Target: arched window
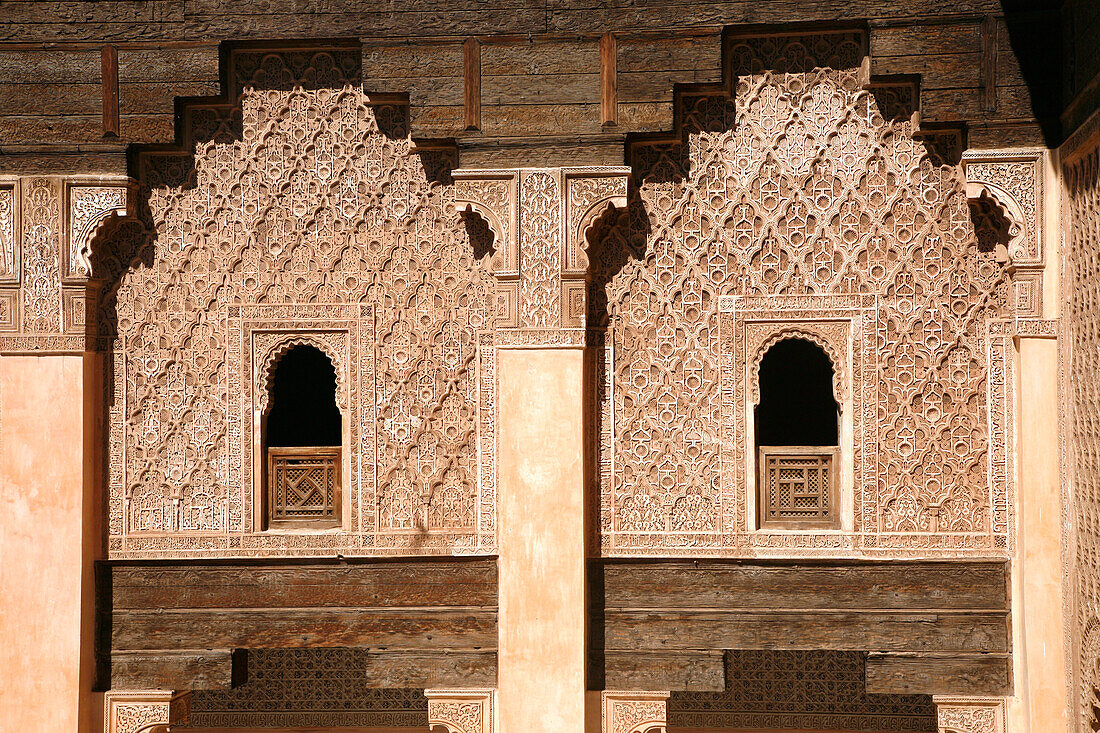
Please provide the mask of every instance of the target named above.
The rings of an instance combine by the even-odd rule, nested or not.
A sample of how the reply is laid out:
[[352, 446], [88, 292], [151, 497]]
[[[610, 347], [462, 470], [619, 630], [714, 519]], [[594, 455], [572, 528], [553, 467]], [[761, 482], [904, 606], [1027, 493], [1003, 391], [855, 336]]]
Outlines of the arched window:
[[267, 517], [269, 526], [336, 526], [339, 522], [342, 427], [342, 418], [336, 402], [336, 376], [333, 364], [322, 351], [308, 344], [297, 344], [281, 356], [273, 368], [270, 385], [269, 408], [266, 418], [264, 435], [268, 458], [268, 478]]
[[759, 365], [759, 402], [754, 412], [756, 445], [759, 463], [759, 498], [761, 527], [831, 527], [837, 524], [837, 472], [839, 436], [839, 409], [833, 390], [834, 366], [823, 349], [809, 340], [793, 337], [778, 342], [769, 348]]

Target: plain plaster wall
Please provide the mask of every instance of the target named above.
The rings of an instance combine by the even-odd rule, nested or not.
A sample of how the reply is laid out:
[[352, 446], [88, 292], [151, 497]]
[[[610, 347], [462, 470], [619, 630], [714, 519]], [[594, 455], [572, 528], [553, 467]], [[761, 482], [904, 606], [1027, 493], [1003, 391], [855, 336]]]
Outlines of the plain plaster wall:
[[582, 349], [517, 349], [498, 351], [500, 442], [498, 460], [499, 603], [498, 706], [501, 733], [532, 731], [584, 731], [585, 719], [585, 554], [582, 394]]
[[0, 731], [89, 731], [94, 712], [90, 711], [90, 566], [85, 528], [94, 508], [85, 499], [84, 356], [20, 356], [0, 355], [0, 508], [0, 622]]

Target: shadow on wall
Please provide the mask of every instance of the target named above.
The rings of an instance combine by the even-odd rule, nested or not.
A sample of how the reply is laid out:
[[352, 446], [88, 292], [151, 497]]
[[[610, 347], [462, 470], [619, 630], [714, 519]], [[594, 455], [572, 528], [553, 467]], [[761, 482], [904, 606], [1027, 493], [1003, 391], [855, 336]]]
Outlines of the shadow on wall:
[[1060, 144], [1068, 131], [1062, 130], [1059, 117], [1064, 107], [1064, 88], [1072, 71], [1065, 66], [1066, 55], [1064, 47], [1063, 24], [1064, 0], [1000, 0], [1012, 50], [1018, 60], [1024, 81], [1028, 88], [1033, 113], [1038, 121], [1047, 146], [1053, 148]]

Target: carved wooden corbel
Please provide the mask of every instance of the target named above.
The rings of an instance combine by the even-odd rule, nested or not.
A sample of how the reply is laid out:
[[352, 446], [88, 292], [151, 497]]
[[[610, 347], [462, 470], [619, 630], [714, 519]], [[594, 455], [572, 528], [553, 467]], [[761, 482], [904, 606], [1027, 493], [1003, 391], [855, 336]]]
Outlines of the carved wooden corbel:
[[938, 729], [939, 733], [1005, 733], [1007, 727], [1005, 698], [933, 696], [933, 701], [936, 706]]
[[462, 690], [430, 689], [424, 691], [428, 701], [428, 729], [434, 733], [493, 733], [495, 729], [495, 699], [496, 691], [492, 689], [466, 689]]
[[171, 726], [189, 722], [191, 698], [191, 692], [175, 692], [167, 690], [121, 691], [110, 690], [104, 695], [104, 733], [162, 733], [169, 730]]
[[604, 691], [601, 696], [602, 700], [602, 733], [666, 733], [667, 719], [667, 702], [670, 695], [669, 691]]

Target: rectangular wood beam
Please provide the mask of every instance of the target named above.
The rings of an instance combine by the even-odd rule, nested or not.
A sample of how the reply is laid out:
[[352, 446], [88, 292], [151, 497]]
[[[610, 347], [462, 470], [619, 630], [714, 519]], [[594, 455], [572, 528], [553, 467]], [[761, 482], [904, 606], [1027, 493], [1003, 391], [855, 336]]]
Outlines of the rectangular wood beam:
[[469, 130], [479, 130], [481, 126], [481, 43], [475, 38], [468, 38], [463, 45], [464, 114], [465, 128]]
[[103, 135], [117, 137], [120, 133], [118, 57], [116, 48], [109, 44], [104, 46], [101, 51], [102, 116]]
[[615, 35], [609, 32], [601, 36], [600, 43], [601, 124], [606, 125], [617, 125], [617, 41]]
[[1011, 660], [1008, 654], [964, 655], [920, 654], [885, 654], [871, 653], [866, 664], [866, 691], [873, 694], [920, 694], [945, 695], [964, 694], [978, 696], [1004, 696], [1012, 693], [1011, 674]]

